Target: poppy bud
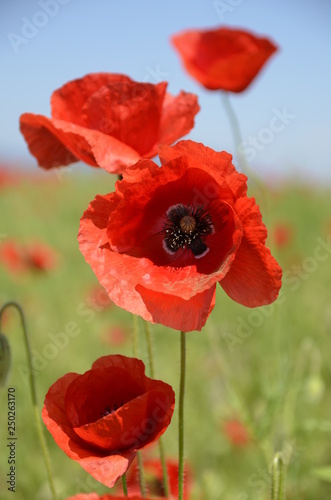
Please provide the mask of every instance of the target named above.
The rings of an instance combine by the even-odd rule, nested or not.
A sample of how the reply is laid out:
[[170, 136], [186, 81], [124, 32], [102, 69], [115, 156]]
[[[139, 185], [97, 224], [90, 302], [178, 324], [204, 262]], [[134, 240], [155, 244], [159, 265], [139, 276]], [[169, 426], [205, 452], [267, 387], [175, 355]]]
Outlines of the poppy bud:
[[11, 353], [9, 343], [6, 336], [0, 332], [0, 385], [1, 387], [5, 386], [10, 371], [11, 365]]

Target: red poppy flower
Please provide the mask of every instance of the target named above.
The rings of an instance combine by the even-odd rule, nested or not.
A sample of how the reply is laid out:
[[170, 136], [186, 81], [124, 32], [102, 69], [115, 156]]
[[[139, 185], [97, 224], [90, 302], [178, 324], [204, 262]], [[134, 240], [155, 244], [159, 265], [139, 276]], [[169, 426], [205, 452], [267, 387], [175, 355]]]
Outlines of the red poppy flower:
[[246, 428], [238, 419], [234, 419], [230, 420], [226, 420], [223, 426], [224, 432], [229, 440], [232, 444], [239, 447], [243, 447], [249, 444], [250, 437]]
[[69, 82], [53, 93], [51, 100], [51, 112], [52, 118], [28, 113], [21, 115], [20, 128], [31, 152], [37, 159], [40, 166], [46, 169], [67, 165], [80, 160], [94, 167], [101, 167], [112, 173], [121, 173], [127, 167], [141, 158], [151, 158], [157, 154], [157, 146], [162, 143], [170, 144], [189, 132], [194, 125], [194, 117], [199, 110], [196, 95], [182, 92], [176, 97], [166, 92], [167, 82], [155, 84], [135, 82], [125, 75], [102, 73], [97, 73]]
[[[117, 496], [113, 496], [109, 494], [105, 494], [101, 496], [100, 496], [96, 493], [91, 493], [85, 494], [81, 493], [67, 499], [68, 500], [122, 500], [129, 497]], [[153, 500], [151, 499], [146, 497], [142, 497], [138, 495], [133, 496], [135, 497], [130, 496], [131, 500]]]
[[119, 355], [112, 355], [99, 358], [94, 362], [91, 369], [83, 374], [68, 373], [54, 383], [47, 393], [42, 414], [44, 422], [58, 445], [71, 458], [76, 461], [97, 480], [109, 487], [113, 486], [119, 477], [124, 474], [135, 456], [136, 451], [154, 442], [166, 429], [170, 422], [174, 408], [174, 392], [168, 384], [158, 380], [153, 380], [145, 376], [143, 362], [134, 358], [129, 358]]
[[34, 242], [27, 244], [20, 244], [12, 240], [9, 240], [2, 243], [0, 247], [0, 260], [12, 273], [21, 273], [29, 270], [48, 271], [54, 268], [57, 263], [57, 258], [55, 252], [50, 247], [43, 243], [38, 242]]
[[185, 68], [192, 77], [209, 90], [222, 90], [234, 92], [240, 92], [244, 91], [261, 69], [268, 59], [278, 49], [268, 38], [261, 38], [243, 30], [222, 27], [211, 30], [187, 30], [172, 37], [173, 44], [179, 53]]
[[[160, 460], [144, 460], [143, 465], [144, 475], [148, 494], [154, 497], [164, 498], [165, 496], [163, 484], [163, 475], [162, 466]], [[167, 460], [166, 464], [169, 482], [170, 494], [171, 498], [178, 498], [178, 461], [174, 460]], [[140, 490], [138, 474], [138, 468], [135, 462], [130, 468], [127, 477], [128, 494], [131, 499], [133, 495], [138, 494]], [[184, 500], [188, 500], [190, 497], [190, 493], [192, 486], [191, 472], [185, 464]]]
[[246, 177], [236, 171], [231, 162], [232, 156], [225, 152], [218, 152], [192, 141], [182, 141], [173, 147], [162, 146], [160, 156], [163, 166], [160, 168], [150, 160], [142, 160], [125, 171], [123, 180], [116, 183], [116, 193], [96, 197], [82, 217], [78, 238], [81, 250], [102, 285], [116, 304], [148, 320], [186, 331], [202, 328], [214, 306], [217, 281], [233, 300], [250, 308], [271, 303], [276, 299], [281, 285], [281, 270], [265, 245], [267, 232], [254, 199], [247, 197]]
[[273, 237], [274, 242], [277, 247], [280, 248], [287, 246], [290, 242], [293, 237], [293, 228], [289, 223], [283, 222], [284, 223], [280, 222], [274, 226], [272, 235]]

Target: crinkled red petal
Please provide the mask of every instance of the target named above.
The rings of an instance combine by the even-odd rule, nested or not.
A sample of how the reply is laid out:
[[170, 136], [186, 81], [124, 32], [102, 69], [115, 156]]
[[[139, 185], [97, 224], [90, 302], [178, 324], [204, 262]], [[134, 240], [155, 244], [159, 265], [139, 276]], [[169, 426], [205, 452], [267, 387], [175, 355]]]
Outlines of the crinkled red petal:
[[157, 143], [163, 104], [167, 83], [163, 82], [155, 85], [146, 83], [128, 82], [122, 82], [103, 86], [88, 99], [84, 105], [82, 111], [86, 119], [87, 127], [93, 129], [98, 130], [114, 137], [120, 141], [128, 145], [143, 157], [153, 149]]
[[166, 93], [163, 105], [158, 142], [161, 144], [171, 144], [188, 133], [194, 126], [194, 121], [195, 115], [199, 112], [200, 108], [196, 94], [194, 94], [182, 91], [176, 96]]
[[52, 94], [51, 101], [51, 114], [53, 118], [69, 122], [86, 127], [87, 125], [86, 116], [82, 113], [82, 109], [87, 100], [102, 87], [106, 85], [128, 83], [133, 81], [125, 75], [109, 73], [91, 73], [81, 78], [70, 81], [58, 89]]
[[47, 169], [66, 165], [75, 161], [81, 160], [90, 165], [95, 167], [99, 166], [112, 173], [120, 173], [129, 165], [137, 161], [140, 157], [138, 153], [128, 146], [114, 138], [96, 130], [92, 130], [67, 122], [53, 119], [49, 119], [41, 115], [23, 114], [20, 121], [21, 131], [27, 142], [31, 153], [37, 158], [39, 165]]
[[255, 203], [254, 198], [242, 198], [237, 201], [235, 208], [240, 218], [244, 228], [244, 234], [239, 248], [230, 270], [220, 283], [225, 292], [234, 300], [239, 303], [248, 307], [256, 307], [272, 303], [277, 298], [281, 285], [282, 270], [265, 245], [265, 241], [267, 234], [266, 228], [264, 226], [259, 208]]

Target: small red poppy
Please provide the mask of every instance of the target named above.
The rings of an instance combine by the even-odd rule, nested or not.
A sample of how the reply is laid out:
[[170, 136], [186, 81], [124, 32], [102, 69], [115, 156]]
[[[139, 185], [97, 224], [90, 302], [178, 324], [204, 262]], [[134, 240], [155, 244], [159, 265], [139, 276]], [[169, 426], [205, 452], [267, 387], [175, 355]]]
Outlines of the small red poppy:
[[97, 480], [110, 488], [124, 474], [135, 456], [136, 452], [157, 440], [165, 431], [169, 424], [173, 413], [175, 397], [171, 386], [159, 380], [153, 380], [145, 376], [145, 368], [143, 362], [137, 359], [118, 355], [110, 355], [100, 358], [94, 362], [91, 369], [83, 374], [69, 373], [57, 380], [50, 388], [46, 396], [42, 416], [44, 422], [57, 444], [71, 458], [76, 461]]
[[284, 222], [277, 222], [273, 228], [272, 235], [275, 244], [278, 248], [282, 248], [286, 246], [290, 243], [293, 238], [293, 232], [294, 234], [293, 228], [290, 223]]
[[247, 198], [247, 177], [237, 172], [231, 162], [232, 156], [225, 152], [218, 152], [192, 141], [182, 141], [172, 147], [165, 146], [160, 148], [161, 168], [149, 160], [142, 160], [125, 171], [123, 180], [116, 183], [116, 192], [103, 196], [97, 196], [82, 217], [78, 238], [81, 251], [115, 304], [152, 322], [161, 323], [172, 328], [188, 331], [202, 328], [214, 306], [217, 281], [234, 301], [249, 307], [255, 307], [271, 303], [276, 299], [281, 285], [281, 270], [265, 245], [267, 233], [254, 198]]
[[224, 421], [223, 428], [225, 434], [229, 440], [234, 446], [243, 447], [249, 444], [250, 440], [249, 434], [246, 428], [240, 420], [236, 419], [231, 419], [233, 420], [228, 420]]
[[268, 38], [260, 38], [247, 31], [222, 27], [211, 30], [187, 30], [172, 37], [172, 43], [179, 53], [185, 68], [189, 74], [205, 87], [210, 90], [223, 90], [233, 92], [241, 92], [245, 90], [259, 72], [268, 59], [278, 49]]
[[87, 74], [82, 78], [69, 82], [53, 93], [51, 100], [51, 119], [41, 115], [26, 113], [20, 116], [20, 128], [32, 155], [36, 157], [40, 166], [46, 169], [63, 166], [80, 160], [94, 167], [101, 167], [111, 173], [122, 173], [125, 168], [141, 158], [151, 158], [157, 154], [157, 145], [162, 144], [171, 144], [189, 132], [194, 125], [194, 118], [199, 109], [196, 96], [182, 91], [177, 97], [166, 92], [167, 82], [155, 84], [135, 82], [125, 75], [104, 73]]
[[13, 240], [4, 241], [0, 246], [0, 262], [7, 267], [7, 269], [14, 273], [19, 273], [33, 270], [42, 272], [52, 270], [57, 264], [57, 257], [53, 249], [44, 243], [38, 242], [32, 242], [27, 244], [19, 243]]
[[[160, 498], [165, 498], [163, 482], [163, 474], [162, 465], [160, 460], [144, 460], [143, 464], [143, 468], [146, 485], [146, 490], [149, 495]], [[178, 460], [166, 460], [166, 464], [171, 498], [178, 498]], [[135, 461], [130, 468], [127, 475], [128, 496], [132, 499], [132, 495], [139, 494], [140, 488], [139, 484], [138, 469], [136, 462]], [[186, 464], [184, 471], [185, 477], [183, 497], [185, 500], [189, 499], [192, 486], [192, 482], [191, 473]]]
[[[85, 494], [81, 493], [67, 499], [68, 500], [123, 500], [128, 498], [129, 497], [117, 496], [113, 496], [109, 494], [105, 494], [101, 496], [100, 496], [96, 493], [91, 493]], [[130, 500], [153, 500], [151, 499], [146, 497], [142, 497], [138, 495], [133, 496], [135, 497], [130, 496]]]

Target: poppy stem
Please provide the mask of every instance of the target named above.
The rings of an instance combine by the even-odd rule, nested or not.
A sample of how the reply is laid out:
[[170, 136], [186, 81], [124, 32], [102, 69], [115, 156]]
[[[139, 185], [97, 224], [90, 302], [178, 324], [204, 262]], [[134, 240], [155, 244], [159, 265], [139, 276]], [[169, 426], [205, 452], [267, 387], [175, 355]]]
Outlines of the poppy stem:
[[271, 482], [272, 480], [271, 489], [271, 500], [285, 500], [285, 472], [284, 461], [281, 453], [277, 452], [274, 457], [272, 465], [271, 476]]
[[[170, 490], [169, 487], [169, 480], [166, 463], [164, 446], [162, 436], [158, 440], [158, 444], [160, 457], [161, 467], [162, 465], [163, 484], [165, 497], [169, 497]], [[144, 321], [146, 341], [147, 345], [150, 375], [154, 380], [155, 376], [155, 373], [153, 351], [152, 339], [151, 335], [150, 326], [148, 322]]]
[[[139, 486], [142, 498], [146, 495], [146, 485], [143, 467], [142, 452], [138, 451], [137, 452], [138, 474]], [[138, 319], [136, 315], [133, 315], [132, 341], [132, 352], [134, 357], [137, 358], [138, 356], [138, 333], [139, 328], [138, 323]]]
[[228, 92], [222, 92], [221, 94], [223, 105], [227, 113], [231, 128], [235, 145], [235, 149], [238, 157], [238, 161], [242, 171], [245, 174], [255, 181], [256, 184], [258, 185], [262, 192], [264, 192], [265, 188], [263, 183], [259, 177], [252, 171], [247, 161], [245, 155], [241, 151], [241, 147], [243, 143], [242, 136], [240, 129], [239, 122], [236, 114], [230, 101]]
[[142, 452], [138, 451], [137, 453], [138, 473], [139, 486], [142, 498], [144, 498], [146, 495], [146, 484], [144, 472], [143, 467]]
[[178, 440], [179, 446], [179, 452], [178, 475], [178, 500], [183, 500], [184, 472], [184, 400], [185, 386], [186, 364], [186, 334], [182, 330], [181, 334], [180, 349], [181, 354], [180, 359], [180, 380], [179, 401], [178, 418], [179, 426], [178, 430], [179, 430]]
[[121, 478], [122, 482], [123, 494], [124, 496], [128, 496], [128, 491], [127, 487], [126, 474], [123, 474]]
[[4, 304], [0, 310], [0, 331], [1, 329], [1, 319], [4, 312], [7, 308], [12, 307], [16, 309], [19, 313], [21, 321], [21, 324], [24, 336], [24, 340], [30, 373], [29, 382], [34, 415], [38, 438], [42, 451], [47, 472], [49, 484], [53, 500], [57, 499], [51, 467], [50, 460], [47, 449], [46, 442], [43, 432], [43, 429], [41, 423], [40, 412], [38, 408], [36, 386], [34, 374], [34, 370], [32, 364], [31, 350], [30, 345], [24, 313], [20, 305], [17, 302], [11, 301]]

